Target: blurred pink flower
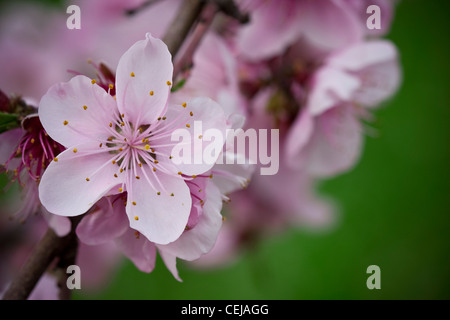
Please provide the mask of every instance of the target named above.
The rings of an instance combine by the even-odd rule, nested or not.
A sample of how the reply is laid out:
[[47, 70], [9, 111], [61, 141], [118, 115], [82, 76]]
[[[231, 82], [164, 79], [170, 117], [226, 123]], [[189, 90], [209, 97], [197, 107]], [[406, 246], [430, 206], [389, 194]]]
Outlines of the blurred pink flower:
[[289, 47], [302, 38], [319, 49], [325, 51], [331, 51], [361, 40], [364, 32], [363, 27], [345, 0], [291, 0], [279, 1], [271, 0], [258, 2], [250, 0], [242, 2], [241, 7], [251, 12], [251, 22], [239, 29], [237, 36], [237, 47], [240, 54], [246, 59], [253, 61], [268, 59], [281, 54]]
[[[126, 15], [126, 10], [139, 7], [144, 1], [140, 0], [127, 1], [123, 0], [108, 1], [104, 0], [96, 1], [83, 0], [76, 3], [82, 12], [81, 29], [77, 30], [69, 30], [66, 26], [66, 21], [69, 16], [66, 12], [67, 6], [73, 3], [64, 3], [59, 7], [53, 7], [37, 3], [28, 2], [24, 3], [3, 5], [0, 15], [0, 68], [2, 72], [0, 79], [0, 88], [8, 93], [22, 94], [38, 99], [55, 83], [68, 80], [72, 77], [68, 70], [75, 70], [83, 74], [88, 74], [92, 71], [87, 60], [102, 61], [115, 69], [121, 56], [132, 44], [141, 39], [142, 35], [149, 31], [156, 37], [162, 37], [166, 29], [170, 24], [181, 2], [180, 0], [168, 0], [155, 2], [133, 15]], [[39, 81], [36, 81], [36, 75], [39, 75]]]
[[290, 130], [287, 140], [286, 157], [292, 166], [296, 167], [303, 166], [310, 173], [316, 176], [323, 177], [334, 175], [349, 169], [357, 162], [362, 148], [362, 138], [363, 130], [360, 120], [368, 115], [367, 110], [378, 106], [396, 92], [401, 80], [401, 76], [398, 64], [398, 55], [395, 46], [387, 40], [375, 40], [356, 44], [332, 54], [325, 60], [324, 65], [315, 72], [309, 83], [309, 94], [307, 98], [305, 107], [298, 115]]

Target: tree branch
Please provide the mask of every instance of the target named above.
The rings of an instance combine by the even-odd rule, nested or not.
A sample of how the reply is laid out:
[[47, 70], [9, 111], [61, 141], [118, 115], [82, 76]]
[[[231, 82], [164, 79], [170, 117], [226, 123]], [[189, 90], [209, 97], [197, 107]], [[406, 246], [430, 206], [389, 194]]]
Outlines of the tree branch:
[[189, 43], [186, 48], [181, 55], [174, 64], [174, 69], [173, 76], [174, 80], [178, 74], [185, 69], [191, 67], [192, 63], [193, 56], [203, 37], [206, 33], [213, 21], [215, 16], [218, 11], [218, 7], [213, 4], [208, 4], [204, 9], [201, 14], [200, 20], [193, 32]]
[[37, 244], [30, 256], [20, 270], [3, 296], [3, 300], [26, 300], [34, 288], [36, 284], [53, 260], [64, 252], [66, 248], [73, 246], [77, 241], [77, 237], [75, 231], [78, 224], [81, 220], [83, 216], [78, 216], [70, 219], [72, 224], [70, 233], [64, 237], [58, 237], [54, 231], [49, 228], [43, 238]]
[[205, 3], [203, 0], [186, 0], [182, 2], [182, 3], [174, 19], [167, 30], [165, 35], [162, 39], [166, 44], [173, 57], [175, 57], [177, 53], [185, 39], [199, 15]]

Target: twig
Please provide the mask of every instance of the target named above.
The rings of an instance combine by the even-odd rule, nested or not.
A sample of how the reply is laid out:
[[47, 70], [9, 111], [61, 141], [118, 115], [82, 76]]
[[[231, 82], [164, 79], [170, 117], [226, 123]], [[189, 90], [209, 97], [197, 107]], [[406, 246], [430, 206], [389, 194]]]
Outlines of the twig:
[[190, 39], [190, 41], [186, 48], [181, 55], [180, 58], [176, 59], [174, 66], [173, 78], [175, 79], [178, 74], [185, 69], [191, 67], [192, 63], [193, 56], [203, 37], [206, 33], [213, 21], [215, 16], [218, 11], [217, 5], [212, 4], [208, 4], [204, 9], [201, 15], [200, 21], [195, 28]]
[[250, 18], [248, 13], [242, 13], [238, 7], [233, 0], [211, 0], [211, 2], [215, 3], [219, 9], [221, 11], [225, 14], [235, 19], [241, 23], [244, 24], [249, 22]]
[[199, 15], [205, 3], [204, 1], [200, 0], [186, 0], [182, 2], [182, 3], [174, 19], [170, 25], [163, 39], [172, 55], [172, 57], [175, 57], [177, 53], [185, 39]]
[[3, 300], [23, 300], [27, 299], [38, 281], [53, 260], [59, 255], [63, 253], [66, 248], [73, 246], [73, 242], [77, 242], [77, 237], [75, 231], [78, 224], [81, 220], [82, 216], [71, 218], [72, 225], [70, 233], [64, 237], [58, 237], [54, 231], [49, 228], [44, 236], [36, 246], [30, 256], [20, 270], [3, 296]]

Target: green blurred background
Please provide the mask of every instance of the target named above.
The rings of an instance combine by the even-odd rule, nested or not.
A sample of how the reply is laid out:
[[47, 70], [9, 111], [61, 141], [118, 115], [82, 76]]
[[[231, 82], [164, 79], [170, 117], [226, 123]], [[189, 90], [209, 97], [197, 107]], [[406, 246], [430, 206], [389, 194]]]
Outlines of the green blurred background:
[[[319, 190], [337, 201], [340, 213], [338, 223], [333, 229], [320, 232], [303, 229], [292, 230], [277, 236], [270, 237], [250, 252], [246, 252], [236, 263], [216, 269], [204, 270], [194, 269], [179, 261], [178, 265], [182, 283], [176, 281], [159, 258], [153, 274], [142, 273], [127, 259], [105, 289], [97, 294], [76, 293], [74, 299], [450, 299], [450, 197], [450, 179], [448, 166], [450, 162], [449, 136], [450, 108], [450, 46], [448, 39], [450, 28], [450, 1], [403, 0], [399, 1], [389, 38], [398, 46], [403, 70], [403, 84], [395, 97], [375, 113], [377, 120], [373, 125], [380, 134], [376, 137], [367, 137], [361, 160], [353, 170], [334, 179], [321, 183]], [[373, 264], [381, 267], [381, 290], [370, 290], [366, 288], [367, 267]]]
[[[153, 274], [140, 273], [131, 262], [126, 261], [108, 287], [103, 292], [93, 295], [77, 294], [75, 298], [118, 299], [450, 299], [450, 265], [449, 168], [450, 160], [449, 139], [450, 103], [450, 44], [448, 40], [450, 5], [449, 1], [403, 0], [398, 4], [391, 32], [388, 37], [399, 47], [404, 75], [403, 85], [396, 96], [381, 109], [376, 112], [377, 120], [374, 125], [380, 133], [376, 138], [367, 137], [362, 159], [353, 171], [321, 184], [320, 191], [338, 200], [341, 212], [338, 226], [326, 232], [315, 232], [307, 230], [293, 230], [278, 236], [269, 238], [252, 251], [245, 254], [234, 265], [212, 270], [196, 270], [179, 262], [179, 270], [184, 283], [176, 282], [159, 259]], [[381, 290], [369, 290], [366, 286], [366, 269], [371, 263], [381, 267]]]

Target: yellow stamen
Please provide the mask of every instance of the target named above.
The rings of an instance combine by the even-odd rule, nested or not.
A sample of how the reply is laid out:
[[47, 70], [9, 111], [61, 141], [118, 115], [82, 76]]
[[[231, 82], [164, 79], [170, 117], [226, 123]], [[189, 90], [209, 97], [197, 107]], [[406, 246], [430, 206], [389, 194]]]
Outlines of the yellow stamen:
[[113, 89], [114, 87], [114, 85], [113, 84], [109, 84], [109, 89]]
[[136, 216], [134, 218], [136, 221], [140, 219], [138, 218], [140, 217]]
[[92, 84], [95, 84], [96, 82], [95, 78], [94, 80], [93, 78], [91, 81]]
[[151, 96], [155, 95], [154, 94], [154, 91], [150, 91], [149, 94]]
[[56, 157], [52, 160], [54, 160], [54, 162], [58, 162], [58, 158]]
[[89, 182], [91, 180], [88, 178], [86, 178], [86, 181]]
[[169, 81], [166, 82], [169, 87], [172, 83]]
[[136, 206], [136, 202], [134, 201], [131, 203]]
[[119, 188], [119, 192], [123, 192], [123, 188]]
[[187, 126], [185, 127], [190, 128], [190, 125], [188, 124], [185, 125]]
[[68, 123], [68, 121], [66, 119], [63, 123], [63, 125], [67, 125]]
[[78, 149], [77, 151], [77, 148], [74, 148], [73, 151], [75, 153], [77, 153]]
[[186, 103], [182, 103], [182, 105], [185, 109], [187, 105]]
[[84, 110], [87, 110], [88, 107], [85, 105], [83, 107]]
[[134, 72], [131, 72], [130, 75], [131, 77], [135, 77], [135, 76]]

